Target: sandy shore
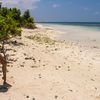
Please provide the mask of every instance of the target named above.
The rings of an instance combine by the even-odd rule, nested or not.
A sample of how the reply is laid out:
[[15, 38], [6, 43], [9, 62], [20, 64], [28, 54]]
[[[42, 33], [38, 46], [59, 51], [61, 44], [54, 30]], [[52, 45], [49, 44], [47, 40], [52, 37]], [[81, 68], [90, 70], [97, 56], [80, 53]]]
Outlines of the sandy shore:
[[[57, 31], [51, 28], [47, 28], [41, 27], [40, 28], [33, 30], [23, 29], [21, 38], [12, 39], [12, 41], [16, 40], [17, 42], [16, 43], [12, 42], [6, 45], [8, 57], [8, 61], [11, 62], [8, 64], [7, 81], [8, 83], [12, 85], [12, 87], [6, 92], [0, 92], [0, 100], [100, 100], [100, 48], [86, 44], [84, 45], [79, 44], [81, 43], [76, 43], [69, 41], [65, 42], [59, 41], [56, 39]], [[2, 76], [1, 67], [0, 70], [0, 85], [2, 85]]]

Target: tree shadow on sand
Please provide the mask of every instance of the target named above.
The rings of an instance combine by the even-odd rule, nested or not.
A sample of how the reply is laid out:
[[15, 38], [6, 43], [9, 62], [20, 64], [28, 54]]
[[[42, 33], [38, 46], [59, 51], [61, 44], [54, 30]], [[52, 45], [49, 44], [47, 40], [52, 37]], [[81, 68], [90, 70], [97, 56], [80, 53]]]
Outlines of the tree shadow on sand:
[[6, 83], [2, 85], [0, 85], [0, 93], [3, 92], [7, 92], [9, 89], [10, 88], [12, 87], [10, 84]]

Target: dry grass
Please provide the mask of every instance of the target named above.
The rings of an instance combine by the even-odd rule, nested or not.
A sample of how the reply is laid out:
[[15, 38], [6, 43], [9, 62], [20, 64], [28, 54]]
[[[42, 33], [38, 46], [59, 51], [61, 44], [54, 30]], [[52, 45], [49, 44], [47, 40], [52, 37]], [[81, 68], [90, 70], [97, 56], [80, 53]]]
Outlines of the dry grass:
[[52, 39], [45, 35], [35, 34], [37, 35], [31, 36], [26, 37], [30, 39], [31, 39], [41, 44], [45, 44], [54, 45], [56, 41]]

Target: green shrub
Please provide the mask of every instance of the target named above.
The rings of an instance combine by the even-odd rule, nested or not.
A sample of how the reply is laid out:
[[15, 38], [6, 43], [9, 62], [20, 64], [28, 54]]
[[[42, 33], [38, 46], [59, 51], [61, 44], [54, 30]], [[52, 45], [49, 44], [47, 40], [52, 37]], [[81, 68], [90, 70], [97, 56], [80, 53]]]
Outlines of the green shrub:
[[34, 18], [30, 16], [30, 14], [29, 10], [26, 10], [23, 14], [21, 18], [21, 26], [27, 28], [32, 29], [36, 28], [35, 24], [34, 23]]

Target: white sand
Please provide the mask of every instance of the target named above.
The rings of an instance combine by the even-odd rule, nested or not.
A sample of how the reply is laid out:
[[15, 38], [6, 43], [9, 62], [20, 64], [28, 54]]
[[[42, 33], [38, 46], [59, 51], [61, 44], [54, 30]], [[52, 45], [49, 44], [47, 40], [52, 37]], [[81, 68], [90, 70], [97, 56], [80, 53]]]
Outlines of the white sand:
[[[87, 45], [89, 44], [81, 45], [80, 43], [68, 42], [56, 42], [55, 45], [43, 44], [41, 44], [37, 42], [27, 38], [25, 37], [28, 36], [36, 34], [43, 34], [41, 35], [47, 34], [48, 37], [55, 38], [57, 31], [50, 28], [48, 28], [40, 27], [40, 28], [33, 30], [23, 29], [22, 35], [21, 39], [16, 39], [18, 43], [23, 43], [23, 45], [13, 46], [15, 45], [6, 45], [7, 49], [12, 49], [6, 52], [9, 54], [9, 60], [13, 59], [15, 61], [11, 61], [8, 65], [7, 82], [13, 86], [5, 93], [0, 92], [0, 100], [57, 100], [100, 100], [100, 48], [93, 46]], [[2, 73], [0, 71], [0, 84], [2, 84], [2, 80], [1, 75]]]

